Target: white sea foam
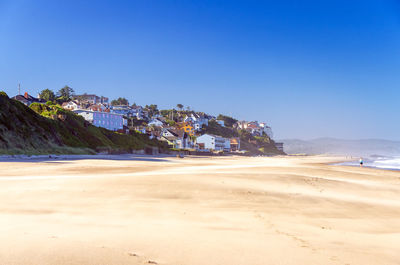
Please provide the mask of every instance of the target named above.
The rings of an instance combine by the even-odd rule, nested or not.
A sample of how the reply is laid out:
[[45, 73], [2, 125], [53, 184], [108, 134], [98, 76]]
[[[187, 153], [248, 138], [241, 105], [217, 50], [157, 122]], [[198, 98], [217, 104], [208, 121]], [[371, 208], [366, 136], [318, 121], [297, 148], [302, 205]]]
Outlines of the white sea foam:
[[396, 158], [383, 159], [373, 160], [370, 166], [373, 167], [387, 169], [393, 169], [400, 170], [400, 157], [394, 157]]
[[[400, 157], [373, 157], [375, 158], [364, 159], [364, 166], [367, 167], [378, 168], [383, 169], [400, 170]], [[355, 166], [359, 166], [359, 164], [358, 160], [356, 161], [346, 162], [339, 164], [342, 165]]]

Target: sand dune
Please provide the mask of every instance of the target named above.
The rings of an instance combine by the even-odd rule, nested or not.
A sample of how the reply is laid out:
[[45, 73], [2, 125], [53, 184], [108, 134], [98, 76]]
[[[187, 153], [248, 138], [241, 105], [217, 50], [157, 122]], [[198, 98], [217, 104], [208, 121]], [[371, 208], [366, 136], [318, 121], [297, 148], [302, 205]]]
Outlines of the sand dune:
[[283, 264], [287, 265], [310, 264], [400, 264], [400, 172], [361, 168], [327, 165], [339, 159], [326, 157], [276, 157], [272, 158], [208, 157], [179, 159], [163, 157], [159, 159], [109, 160], [90, 159], [69, 161], [65, 160], [52, 160], [37, 162], [0, 162], [0, 264], [102, 264], [106, 265], [145, 264], [197, 265], [202, 264]]

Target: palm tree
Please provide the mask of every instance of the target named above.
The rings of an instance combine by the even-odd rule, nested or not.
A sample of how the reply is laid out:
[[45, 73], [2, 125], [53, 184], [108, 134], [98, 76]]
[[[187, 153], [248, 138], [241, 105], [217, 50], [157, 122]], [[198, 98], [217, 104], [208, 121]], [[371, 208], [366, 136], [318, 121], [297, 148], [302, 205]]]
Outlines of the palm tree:
[[185, 106], [181, 104], [177, 104], [177, 108], [181, 110], [181, 112], [183, 108]]

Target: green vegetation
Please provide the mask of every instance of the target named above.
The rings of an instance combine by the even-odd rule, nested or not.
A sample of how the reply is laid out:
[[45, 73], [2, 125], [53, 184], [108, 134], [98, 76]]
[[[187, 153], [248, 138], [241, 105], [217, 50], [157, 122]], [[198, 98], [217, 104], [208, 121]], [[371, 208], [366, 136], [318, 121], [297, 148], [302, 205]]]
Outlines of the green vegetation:
[[147, 111], [148, 111], [150, 117], [154, 115], [159, 113], [158, 106], [154, 104], [150, 104], [152, 105], [146, 105], [144, 109]]
[[226, 127], [233, 128], [233, 126], [238, 120], [235, 119], [231, 117], [220, 114], [219, 114], [217, 118], [217, 120], [223, 120]]
[[238, 137], [239, 135], [237, 131], [231, 128], [225, 127], [224, 127], [219, 124], [214, 120], [210, 120], [208, 123], [208, 126], [205, 126], [204, 129], [204, 133], [212, 134], [217, 135], [228, 138], [234, 137]]
[[64, 86], [64, 87], [60, 89], [57, 93], [57, 100], [59, 104], [62, 104], [64, 102], [70, 101], [74, 95], [74, 89], [68, 86]]
[[173, 120], [167, 119], [166, 120], [165, 122], [170, 126], [175, 126], [176, 124], [177, 123]]
[[119, 97], [120, 98], [111, 101], [111, 105], [113, 106], [122, 105], [129, 105], [129, 101], [125, 98]]
[[150, 146], [165, 148], [166, 146], [156, 140], [151, 140], [145, 135], [139, 133], [133, 132], [129, 135], [113, 132], [106, 129], [93, 126], [86, 121], [82, 117], [63, 109], [58, 105], [48, 105], [35, 103], [29, 108], [23, 104], [15, 100], [9, 99], [5, 93], [0, 92], [0, 153], [5, 154], [46, 154], [50, 153], [79, 154], [83, 153], [90, 154], [97, 152], [128, 152], [135, 150], [143, 149]]
[[48, 101], [53, 101], [57, 98], [56, 97], [53, 91], [49, 89], [46, 89], [42, 90], [39, 94], [41, 99]]

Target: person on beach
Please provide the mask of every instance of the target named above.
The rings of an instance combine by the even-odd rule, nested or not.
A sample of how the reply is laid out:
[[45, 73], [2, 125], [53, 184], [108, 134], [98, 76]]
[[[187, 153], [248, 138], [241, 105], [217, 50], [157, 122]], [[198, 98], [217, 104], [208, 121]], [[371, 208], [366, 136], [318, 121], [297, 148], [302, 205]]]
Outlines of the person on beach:
[[360, 163], [360, 167], [363, 167], [363, 160], [364, 159], [360, 158], [359, 163]]

